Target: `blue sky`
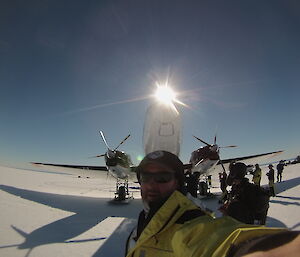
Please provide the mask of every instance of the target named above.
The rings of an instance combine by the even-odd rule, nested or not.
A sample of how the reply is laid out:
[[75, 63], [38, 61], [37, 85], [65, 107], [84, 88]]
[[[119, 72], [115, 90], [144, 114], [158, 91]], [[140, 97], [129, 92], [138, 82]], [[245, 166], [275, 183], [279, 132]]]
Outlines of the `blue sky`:
[[115, 146], [130, 132], [131, 136], [121, 148], [130, 154], [134, 163], [138, 163], [137, 156], [143, 154], [142, 137], [143, 123], [146, 110], [153, 100], [146, 97], [153, 93], [156, 81], [164, 82], [167, 77], [175, 90], [180, 92], [179, 99], [191, 107], [185, 108], [180, 107], [183, 123], [181, 158], [187, 162], [192, 151], [201, 146], [191, 135], [195, 135], [211, 143], [217, 131], [219, 145], [236, 144], [239, 148], [222, 150], [221, 157], [226, 158], [285, 149], [282, 158], [290, 158], [300, 154], [299, 120], [300, 68], [300, 3], [296, 1], [236, 1], [125, 1], [64, 1], [31, 0], [27, 1], [2, 0], [0, 6], [0, 164], [18, 166], [33, 161], [78, 164], [102, 165], [104, 160], [87, 158], [104, 152], [105, 148], [97, 131], [103, 130], [110, 145]]

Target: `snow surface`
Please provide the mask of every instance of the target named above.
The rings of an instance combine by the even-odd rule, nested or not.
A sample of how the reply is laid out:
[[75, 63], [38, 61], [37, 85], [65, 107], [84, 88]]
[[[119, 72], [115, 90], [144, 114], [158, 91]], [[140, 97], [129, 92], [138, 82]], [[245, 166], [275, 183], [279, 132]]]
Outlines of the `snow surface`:
[[[40, 256], [93, 256], [97, 257], [112, 256], [124, 256], [124, 248], [127, 235], [135, 223], [139, 212], [142, 207], [139, 190], [132, 190], [134, 198], [129, 204], [116, 205], [108, 202], [114, 197], [115, 179], [107, 177], [105, 172], [98, 178], [88, 178], [84, 175], [80, 178], [63, 169], [53, 172], [27, 170], [4, 167], [0, 167], [0, 199], [1, 211], [0, 216], [1, 220], [0, 227], [0, 256], [10, 257], [27, 256], [33, 257]], [[267, 221], [267, 226], [286, 227], [298, 231], [300, 227], [300, 193], [300, 178], [299, 174], [300, 164], [286, 166], [283, 175], [284, 181], [276, 184], [277, 197], [271, 198]], [[217, 197], [201, 200], [207, 207], [215, 211], [219, 217]], [[212, 193], [220, 194], [218, 179], [213, 181]], [[266, 174], [268, 168], [263, 168], [263, 177], [262, 184], [267, 184]]]

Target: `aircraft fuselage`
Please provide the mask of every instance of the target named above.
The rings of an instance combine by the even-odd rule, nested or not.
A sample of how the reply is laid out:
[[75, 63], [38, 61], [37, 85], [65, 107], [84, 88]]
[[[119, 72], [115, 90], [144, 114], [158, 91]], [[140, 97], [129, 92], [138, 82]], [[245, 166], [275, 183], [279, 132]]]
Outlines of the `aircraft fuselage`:
[[128, 173], [130, 172], [129, 168], [121, 166], [121, 165], [118, 164], [114, 166], [107, 166], [107, 168], [109, 172], [114, 178], [119, 179], [128, 179]]
[[158, 150], [163, 150], [171, 152], [179, 157], [180, 150], [181, 134], [181, 121], [180, 114], [175, 110], [169, 106], [159, 103], [155, 103], [148, 108], [146, 115], [144, 126], [144, 131], [143, 138], [144, 148], [145, 154]]
[[127, 179], [130, 171], [131, 161], [130, 157], [122, 151], [120, 151], [114, 150], [116, 151], [111, 151], [106, 153], [105, 158], [106, 166], [110, 174], [114, 177], [120, 179]]

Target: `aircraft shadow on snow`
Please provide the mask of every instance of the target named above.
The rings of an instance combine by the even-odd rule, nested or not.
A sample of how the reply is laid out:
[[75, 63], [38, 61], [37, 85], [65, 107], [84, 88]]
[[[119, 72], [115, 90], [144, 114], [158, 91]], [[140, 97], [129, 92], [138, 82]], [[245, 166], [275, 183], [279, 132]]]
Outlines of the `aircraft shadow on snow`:
[[[13, 225], [11, 227], [25, 238], [25, 240], [22, 244], [7, 246], [0, 246], [0, 249], [8, 247], [16, 246], [20, 249], [32, 249], [38, 246], [54, 243], [76, 243], [107, 239], [102, 237], [83, 240], [70, 240], [90, 229], [108, 217], [116, 217], [137, 218], [138, 212], [142, 207], [140, 200], [133, 199], [130, 204], [120, 206], [107, 203], [112, 199], [104, 198], [99, 198], [75, 196], [62, 195], [32, 191], [4, 185], [0, 185], [0, 189], [13, 195], [51, 207], [75, 213], [75, 214], [45, 225], [29, 233], [24, 232], [21, 228], [18, 228]], [[100, 255], [100, 251], [101, 247], [98, 251]]]
[[[142, 207], [140, 200], [134, 200], [129, 204], [120, 206], [118, 205], [108, 205], [109, 198], [99, 198], [76, 196], [61, 195], [28, 190], [5, 185], [0, 185], [0, 189], [13, 195], [51, 207], [76, 213], [67, 217], [45, 225], [29, 233], [27, 233], [12, 225], [12, 228], [24, 237], [25, 241], [19, 245], [4, 246], [0, 246], [0, 249], [13, 246], [18, 246], [19, 249], [32, 249], [38, 246], [53, 243], [76, 243], [107, 239], [102, 237], [83, 240], [69, 240], [90, 229], [108, 217], [124, 217], [133, 219], [137, 218], [138, 212]], [[281, 193], [300, 184], [300, 177], [284, 181], [276, 185], [276, 192]], [[93, 256], [96, 257], [104, 256], [105, 251], [112, 251], [109, 241], [113, 239], [115, 242], [116, 237], [120, 237], [119, 241], [125, 239], [113, 234]], [[298, 202], [279, 201], [277, 198], [293, 200], [300, 200], [298, 197], [277, 196], [276, 200], [272, 199], [270, 202], [277, 203], [285, 205], [290, 204], [300, 205]], [[286, 227], [283, 223], [276, 219], [268, 217], [268, 224], [278, 227]], [[119, 226], [119, 228], [126, 225], [123, 221]], [[300, 224], [297, 224], [293, 227], [298, 227]]]

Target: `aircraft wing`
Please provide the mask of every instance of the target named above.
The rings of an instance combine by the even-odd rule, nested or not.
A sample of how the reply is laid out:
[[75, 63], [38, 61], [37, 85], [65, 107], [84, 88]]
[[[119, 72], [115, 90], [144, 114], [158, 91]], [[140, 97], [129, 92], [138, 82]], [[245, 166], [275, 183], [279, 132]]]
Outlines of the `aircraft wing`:
[[70, 168], [81, 169], [90, 170], [94, 170], [107, 171], [107, 170], [106, 166], [95, 166], [81, 165], [77, 165], [59, 164], [45, 163], [35, 162], [31, 162], [31, 164], [41, 166], [50, 166], [55, 167]]
[[[108, 170], [106, 166], [100, 166], [80, 165], [59, 164], [47, 163], [36, 162], [32, 162], [30, 163], [34, 165], [42, 168], [48, 171], [49, 169], [52, 171], [68, 173], [73, 174], [80, 176], [85, 176], [94, 177], [96, 178], [103, 177], [103, 175], [107, 175]], [[134, 174], [136, 169], [136, 166], [132, 166], [131, 168], [130, 166], [131, 173]], [[135, 178], [135, 174], [133, 177]]]
[[45, 172], [56, 172], [68, 174], [70, 175], [71, 174], [83, 177], [88, 177], [99, 178], [107, 176], [107, 174], [108, 170], [107, 170], [106, 166], [99, 166], [79, 165], [59, 164], [50, 163], [32, 162], [30, 163], [39, 168], [40, 168]]
[[[275, 152], [271, 152], [265, 153], [252, 155], [246, 156], [238, 157], [227, 159], [222, 159], [222, 163], [227, 173], [229, 169], [229, 164], [234, 161], [241, 161], [245, 163], [246, 165], [260, 163], [258, 164], [270, 162], [271, 157], [273, 160], [275, 156], [282, 153], [284, 151], [273, 151]], [[205, 171], [206, 175], [217, 175], [218, 173], [223, 171], [223, 169], [219, 160], [217, 164], [214, 168], [207, 169], [206, 173]], [[185, 164], [184, 165], [184, 169], [189, 169], [193, 166], [189, 163]]]
[[[253, 165], [257, 163], [259, 164], [266, 163], [272, 161], [269, 159], [275, 159], [273, 158], [284, 151], [279, 150], [281, 151], [277, 151], [259, 154], [246, 156], [233, 158], [227, 159], [222, 159], [222, 162], [225, 169], [228, 173], [229, 168], [229, 164], [234, 161], [239, 162], [241, 161], [247, 165]], [[213, 171], [214, 174], [218, 174], [218, 172], [222, 172], [223, 170], [221, 166], [221, 162], [219, 161], [217, 164], [216, 168]]]
[[[272, 152], [266, 153], [253, 155], [240, 157], [233, 158], [227, 159], [222, 159], [222, 163], [224, 164], [228, 164], [233, 161], [242, 161], [246, 163], [247, 164], [253, 164], [253, 162], [258, 163], [262, 161], [268, 160], [266, 159], [268, 158], [272, 158], [277, 155], [283, 152], [284, 151], [274, 151], [276, 152]], [[219, 160], [218, 164], [221, 164]], [[265, 158], [262, 158], [263, 157]]]

